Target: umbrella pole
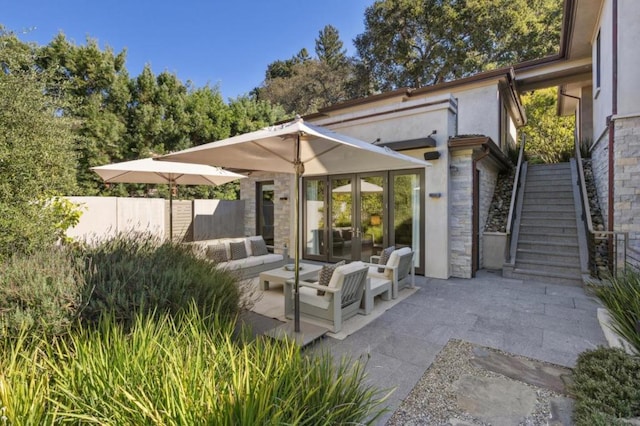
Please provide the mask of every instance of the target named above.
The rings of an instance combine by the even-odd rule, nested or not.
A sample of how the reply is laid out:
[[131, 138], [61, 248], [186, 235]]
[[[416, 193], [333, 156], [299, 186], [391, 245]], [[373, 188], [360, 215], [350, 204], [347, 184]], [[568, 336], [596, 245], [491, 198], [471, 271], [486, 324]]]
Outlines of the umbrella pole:
[[173, 210], [172, 206], [173, 200], [172, 189], [173, 185], [171, 181], [169, 183], [169, 195], [170, 207], [169, 216], [170, 220], [169, 239], [172, 243], [173, 241]]
[[300, 332], [300, 315], [299, 308], [300, 304], [299, 285], [299, 267], [300, 223], [299, 194], [299, 189], [301, 176], [304, 170], [304, 166], [300, 161], [300, 135], [298, 135], [296, 141], [294, 166], [295, 170], [294, 199], [294, 220], [295, 224], [294, 233], [294, 312], [294, 332]]

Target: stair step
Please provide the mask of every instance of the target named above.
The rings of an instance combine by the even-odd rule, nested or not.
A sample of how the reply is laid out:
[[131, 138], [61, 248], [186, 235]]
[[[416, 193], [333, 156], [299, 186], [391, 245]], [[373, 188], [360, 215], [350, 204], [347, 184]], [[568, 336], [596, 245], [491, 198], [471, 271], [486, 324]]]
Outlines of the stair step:
[[520, 268], [514, 268], [510, 275], [512, 278], [529, 279], [545, 282], [581, 286], [582, 284], [582, 279], [581, 275], [566, 274], [548, 273], [535, 270]]
[[516, 262], [520, 261], [521, 259], [525, 261], [533, 260], [546, 261], [566, 261], [568, 265], [580, 261], [578, 251], [556, 252], [550, 252], [547, 250], [530, 249], [518, 248], [516, 252]]
[[560, 235], [570, 235], [577, 236], [577, 228], [575, 225], [575, 221], [573, 226], [561, 225], [557, 225], [553, 223], [547, 223], [535, 225], [524, 224], [521, 220], [520, 231], [520, 235], [524, 234], [537, 233], [544, 233]]
[[526, 207], [526, 210], [523, 205], [523, 213], [538, 212], [546, 212], [549, 216], [557, 212], [564, 213], [575, 213], [575, 207], [572, 202], [572, 204], [550, 204], [536, 205], [531, 205]]
[[571, 235], [567, 235], [551, 233], [535, 232], [524, 232], [521, 230], [519, 234], [520, 241], [538, 241], [546, 243], [577, 243], [577, 234]]
[[565, 191], [549, 191], [549, 188], [542, 188], [538, 189], [530, 189], [524, 193], [529, 197], [550, 198], [552, 199], [557, 198], [573, 198], [573, 190], [569, 189]]
[[535, 192], [539, 191], [560, 192], [565, 192], [572, 191], [572, 187], [571, 183], [565, 183], [565, 181], [559, 182], [547, 182], [531, 181], [527, 181], [525, 185], [525, 193], [531, 191]]
[[556, 212], [551, 215], [546, 211], [531, 211], [527, 212], [523, 212], [521, 219], [522, 222], [531, 220], [535, 221], [542, 220], [549, 223], [575, 225], [576, 223], [575, 212]]
[[556, 205], [569, 206], [575, 209], [574, 203], [573, 196], [569, 197], [556, 197], [552, 198], [546, 197], [540, 197], [537, 195], [529, 194], [525, 194], [523, 202], [523, 209], [527, 209], [529, 207], [539, 205]]
[[558, 242], [553, 242], [533, 240], [524, 240], [520, 238], [517, 245], [517, 249], [528, 249], [542, 251], [546, 251], [549, 253], [578, 252], [578, 243]]
[[541, 173], [527, 173], [527, 182], [538, 182], [542, 181], [547, 182], [551, 181], [564, 182], [571, 182], [571, 174], [569, 170], [568, 172], [564, 172], [560, 173], [561, 172]]
[[541, 164], [537, 164], [529, 165], [528, 168], [530, 171], [547, 170], [553, 170], [570, 169], [570, 163], [566, 162], [561, 163]]
[[534, 270], [551, 274], [559, 274], [574, 275], [577, 277], [581, 277], [581, 270], [579, 261], [574, 263], [567, 263], [563, 264], [559, 262], [535, 260], [524, 260], [516, 259], [515, 269], [523, 269]]

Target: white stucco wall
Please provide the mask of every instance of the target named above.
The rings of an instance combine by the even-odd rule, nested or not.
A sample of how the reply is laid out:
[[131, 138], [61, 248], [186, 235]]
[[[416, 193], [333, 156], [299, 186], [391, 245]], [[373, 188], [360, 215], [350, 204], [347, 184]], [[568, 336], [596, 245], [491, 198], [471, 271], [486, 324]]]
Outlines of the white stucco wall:
[[640, 114], [640, 80], [639, 76], [640, 64], [640, 1], [636, 0], [618, 0], [618, 20], [619, 24], [618, 35], [618, 109], [617, 114], [623, 116]]
[[498, 145], [500, 141], [500, 102], [497, 84], [494, 84], [454, 93], [458, 101], [458, 135], [480, 134], [491, 137]]
[[[599, 20], [599, 25], [593, 35], [592, 42], [593, 74], [593, 113], [594, 137], [599, 137], [605, 130], [607, 123], [607, 117], [612, 114], [612, 19], [611, 0], [606, 0], [603, 6], [602, 13]], [[600, 70], [601, 76], [599, 89], [597, 86], [596, 76], [597, 72], [596, 57], [597, 57], [596, 40], [598, 34], [598, 30], [600, 31], [601, 55]]]

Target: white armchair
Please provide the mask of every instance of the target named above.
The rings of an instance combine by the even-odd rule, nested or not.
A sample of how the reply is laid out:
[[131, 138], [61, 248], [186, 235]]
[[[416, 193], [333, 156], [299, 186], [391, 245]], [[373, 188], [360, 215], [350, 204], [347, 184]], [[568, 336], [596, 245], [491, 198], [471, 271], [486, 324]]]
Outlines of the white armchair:
[[[414, 253], [409, 247], [403, 247], [392, 252], [386, 265], [368, 264], [369, 268], [369, 277], [372, 281], [377, 280], [391, 280], [392, 296], [394, 299], [398, 297], [398, 292], [405, 287], [415, 287]], [[378, 272], [378, 268], [383, 268], [384, 272]]]
[[[328, 323], [332, 332], [336, 333], [341, 331], [344, 320], [350, 318], [358, 313], [368, 279], [367, 277], [368, 267], [363, 262], [354, 262], [335, 269], [328, 286], [320, 286], [317, 282], [313, 283], [303, 281], [299, 282], [300, 304], [300, 315], [324, 323]], [[289, 280], [284, 284], [285, 298], [293, 298], [293, 281]], [[317, 294], [318, 290], [326, 292], [322, 297]], [[291, 316], [294, 312], [285, 312], [287, 316]], [[293, 306], [293, 302], [285, 305]]]

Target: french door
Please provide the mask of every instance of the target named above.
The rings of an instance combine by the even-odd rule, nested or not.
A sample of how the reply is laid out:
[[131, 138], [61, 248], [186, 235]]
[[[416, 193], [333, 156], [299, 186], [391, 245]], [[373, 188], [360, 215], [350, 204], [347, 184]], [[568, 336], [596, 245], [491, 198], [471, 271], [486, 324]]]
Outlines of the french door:
[[422, 271], [421, 249], [423, 245], [424, 225], [423, 208], [424, 204], [423, 171], [413, 170], [359, 174], [337, 175], [305, 178], [303, 182], [303, 222], [304, 248], [303, 257], [306, 259], [330, 262], [358, 260], [369, 262], [372, 255], [378, 255], [383, 248], [391, 245], [412, 247], [416, 253], [416, 271]]

